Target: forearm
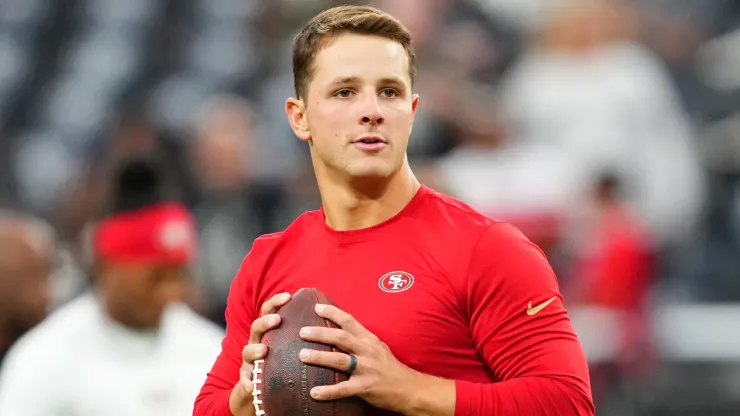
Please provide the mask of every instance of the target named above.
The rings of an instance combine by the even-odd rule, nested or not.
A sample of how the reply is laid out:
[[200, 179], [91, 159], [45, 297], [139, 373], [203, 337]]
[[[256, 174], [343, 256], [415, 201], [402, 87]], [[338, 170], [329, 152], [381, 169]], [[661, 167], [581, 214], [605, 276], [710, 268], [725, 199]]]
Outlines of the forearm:
[[586, 416], [594, 414], [594, 408], [589, 394], [568, 383], [548, 377], [525, 377], [502, 382], [485, 384], [443, 379], [421, 374], [412, 388], [407, 407], [402, 413], [407, 416], [476, 416], [480, 415], [495, 416], [542, 416], [554, 414], [565, 416]]
[[406, 416], [454, 416], [455, 412], [456, 392], [455, 381], [423, 374], [416, 373], [413, 381], [409, 387], [409, 397], [404, 401], [407, 407], [400, 412]]
[[589, 392], [584, 391], [575, 384], [569, 383], [557, 378], [541, 376], [528, 376], [497, 383], [482, 384], [462, 381], [455, 381], [456, 398], [455, 405], [455, 416], [472, 416], [476, 415], [503, 416], [543, 416], [555, 414], [563, 416], [593, 416], [595, 411]]

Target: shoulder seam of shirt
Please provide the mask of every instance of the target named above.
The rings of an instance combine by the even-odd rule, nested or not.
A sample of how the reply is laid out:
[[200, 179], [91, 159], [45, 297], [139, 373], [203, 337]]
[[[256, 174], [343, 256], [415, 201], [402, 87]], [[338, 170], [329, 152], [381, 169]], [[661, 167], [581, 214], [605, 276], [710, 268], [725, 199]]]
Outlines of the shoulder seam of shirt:
[[278, 231], [263, 234], [254, 239], [253, 246], [255, 242], [263, 241], [269, 241], [277, 239], [285, 235], [285, 233], [295, 226], [301, 221], [305, 221], [306, 218], [311, 219], [315, 217], [318, 211], [315, 210], [311, 211], [307, 211], [301, 214], [294, 219], [285, 229]]
[[281, 236], [283, 232], [281, 231], [277, 231], [279, 232], [276, 232], [264, 234], [256, 238], [256, 240], [268, 240], [280, 237]]
[[432, 196], [438, 201], [453, 209], [459, 210], [468, 214], [478, 214], [484, 216], [483, 214], [476, 210], [470, 207], [457, 205], [444, 197], [449, 195], [442, 194], [433, 190], [428, 195]]

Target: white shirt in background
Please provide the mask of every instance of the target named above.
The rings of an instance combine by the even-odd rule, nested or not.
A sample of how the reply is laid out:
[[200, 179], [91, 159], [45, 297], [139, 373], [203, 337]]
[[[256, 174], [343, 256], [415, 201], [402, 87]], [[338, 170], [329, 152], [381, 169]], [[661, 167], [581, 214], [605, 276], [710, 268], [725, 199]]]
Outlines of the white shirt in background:
[[558, 148], [588, 176], [592, 177], [605, 171], [621, 174], [628, 201], [647, 222], [656, 237], [664, 243], [683, 241], [694, 233], [703, 211], [706, 191], [706, 181], [692, 125], [683, 108], [668, 74], [656, 56], [638, 44], [623, 43], [606, 46], [589, 54], [571, 55], [532, 51], [525, 55], [502, 82], [502, 107], [510, 123], [512, 144], [524, 143]]
[[173, 306], [166, 311], [159, 331], [149, 333], [135, 332], [112, 321], [103, 311], [98, 299], [90, 292], [65, 305], [18, 341], [9, 352], [0, 371], [0, 416], [181, 416], [191, 414], [195, 398], [220, 349], [223, 331], [182, 304]]

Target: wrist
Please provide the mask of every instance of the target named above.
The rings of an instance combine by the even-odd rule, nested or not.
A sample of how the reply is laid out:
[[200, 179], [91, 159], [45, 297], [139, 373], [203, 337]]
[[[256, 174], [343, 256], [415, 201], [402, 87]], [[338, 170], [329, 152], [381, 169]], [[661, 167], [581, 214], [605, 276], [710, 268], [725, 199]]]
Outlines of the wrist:
[[414, 371], [413, 377], [409, 384], [411, 390], [405, 399], [404, 406], [401, 413], [407, 416], [453, 416], [455, 411], [455, 402], [456, 390], [454, 381], [424, 374], [419, 372]]
[[237, 383], [231, 391], [228, 399], [229, 409], [231, 413], [231, 416], [251, 416], [255, 414], [251, 396], [245, 389], [241, 383]]

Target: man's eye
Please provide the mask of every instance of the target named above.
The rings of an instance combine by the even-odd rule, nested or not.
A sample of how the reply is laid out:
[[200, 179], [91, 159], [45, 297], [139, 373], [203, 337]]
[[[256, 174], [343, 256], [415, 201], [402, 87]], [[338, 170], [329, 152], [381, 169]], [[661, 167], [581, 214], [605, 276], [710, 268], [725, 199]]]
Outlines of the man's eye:
[[385, 97], [386, 98], [392, 98], [398, 96], [398, 94], [396, 90], [391, 88], [386, 88], [381, 91], [381, 96]]
[[344, 89], [337, 91], [335, 94], [336, 96], [344, 98], [348, 98], [352, 93], [351, 90], [345, 89]]

